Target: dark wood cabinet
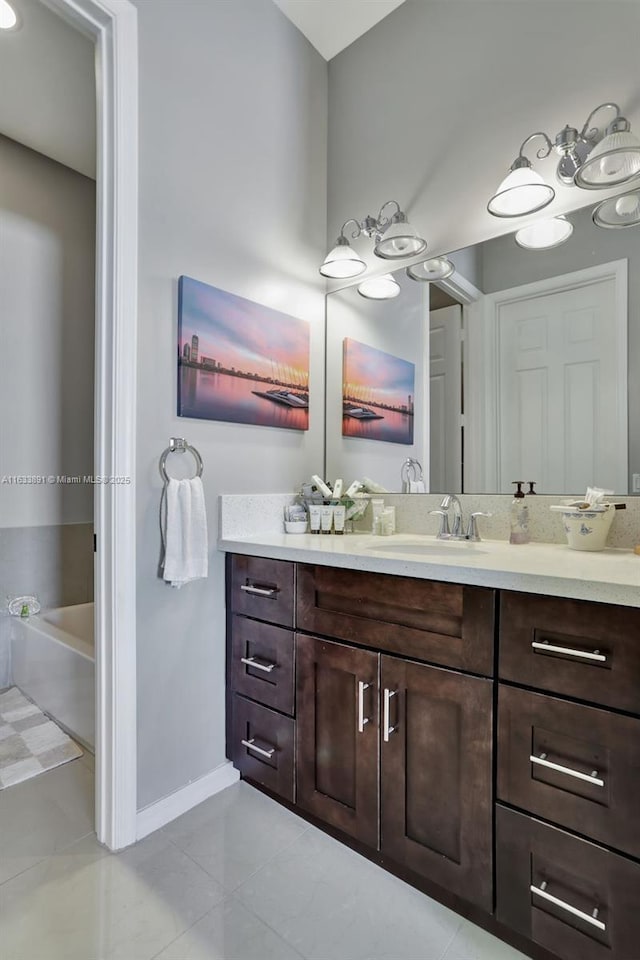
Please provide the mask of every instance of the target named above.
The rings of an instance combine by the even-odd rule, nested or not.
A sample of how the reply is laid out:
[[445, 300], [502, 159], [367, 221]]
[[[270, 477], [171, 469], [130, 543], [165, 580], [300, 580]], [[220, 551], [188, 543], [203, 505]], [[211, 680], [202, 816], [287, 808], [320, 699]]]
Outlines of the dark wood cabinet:
[[231, 623], [232, 638], [230, 674], [234, 691], [289, 715], [293, 715], [295, 702], [294, 639], [293, 633], [280, 627], [244, 617], [233, 615]]
[[497, 919], [563, 960], [637, 960], [640, 954], [640, 865], [599, 846], [537, 820], [498, 805], [496, 822], [497, 838]]
[[290, 562], [262, 558], [233, 555], [231, 567], [230, 600], [232, 612], [272, 623], [290, 627], [294, 627], [294, 615], [295, 565]]
[[235, 694], [232, 709], [233, 713], [231, 754], [235, 766], [243, 775], [263, 785], [288, 800], [293, 801], [295, 796], [294, 761], [294, 723], [292, 719]]
[[492, 682], [447, 670], [381, 656], [382, 735], [381, 758], [381, 852], [463, 898], [492, 911], [493, 894], [492, 871]]
[[375, 653], [299, 634], [296, 638], [298, 708], [296, 745], [298, 800], [299, 805], [322, 820], [374, 848], [378, 848], [378, 658]]

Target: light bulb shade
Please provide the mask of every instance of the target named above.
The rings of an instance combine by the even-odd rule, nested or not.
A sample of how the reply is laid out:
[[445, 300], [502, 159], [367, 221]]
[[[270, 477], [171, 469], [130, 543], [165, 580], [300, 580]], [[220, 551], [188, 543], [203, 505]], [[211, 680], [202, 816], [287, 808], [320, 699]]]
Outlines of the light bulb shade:
[[433, 282], [445, 279], [452, 275], [455, 270], [454, 264], [448, 259], [444, 257], [437, 257], [408, 267], [406, 271], [407, 275], [413, 280], [425, 282]]
[[320, 274], [328, 278], [343, 279], [351, 278], [359, 275], [366, 270], [366, 264], [356, 253], [343, 237], [338, 243], [327, 255], [319, 270]]
[[573, 224], [563, 216], [541, 220], [523, 227], [515, 233], [515, 242], [525, 250], [545, 250], [556, 247], [567, 241], [573, 232]]
[[0, 29], [5, 30], [14, 30], [18, 25], [18, 18], [16, 12], [8, 1], [9, 0], [0, 0]]
[[640, 192], [635, 192], [607, 199], [596, 206], [593, 211], [592, 216], [593, 221], [597, 226], [609, 229], [622, 229], [640, 224]]
[[490, 200], [487, 205], [488, 212], [497, 217], [504, 218], [517, 217], [533, 213], [544, 208], [554, 199], [555, 193], [554, 189], [544, 181], [541, 175], [529, 166], [521, 166], [512, 170], [500, 184], [496, 193]]
[[358, 285], [358, 293], [366, 299], [379, 300], [391, 299], [397, 297], [400, 292], [400, 287], [398, 283], [390, 273], [382, 276], [369, 278]]
[[427, 242], [420, 237], [403, 215], [401, 219], [394, 217], [391, 224], [386, 230], [374, 247], [374, 255], [384, 259], [401, 259], [416, 256], [427, 249]]
[[603, 189], [631, 182], [640, 177], [640, 141], [628, 130], [621, 130], [607, 134], [593, 149], [575, 175], [574, 181], [577, 186], [586, 189]]

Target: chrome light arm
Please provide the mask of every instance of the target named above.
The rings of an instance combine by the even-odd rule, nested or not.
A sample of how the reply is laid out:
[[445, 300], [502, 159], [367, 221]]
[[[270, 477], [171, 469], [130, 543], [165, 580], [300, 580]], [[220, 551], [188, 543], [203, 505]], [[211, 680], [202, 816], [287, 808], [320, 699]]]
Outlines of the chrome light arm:
[[593, 141], [599, 138], [600, 131], [607, 129], [599, 126], [590, 127], [591, 120], [597, 112], [603, 109], [612, 109], [616, 111], [616, 115], [612, 122], [618, 119], [621, 115], [620, 107], [615, 102], [606, 102], [594, 108], [589, 115], [580, 133], [580, 137], [585, 140]]

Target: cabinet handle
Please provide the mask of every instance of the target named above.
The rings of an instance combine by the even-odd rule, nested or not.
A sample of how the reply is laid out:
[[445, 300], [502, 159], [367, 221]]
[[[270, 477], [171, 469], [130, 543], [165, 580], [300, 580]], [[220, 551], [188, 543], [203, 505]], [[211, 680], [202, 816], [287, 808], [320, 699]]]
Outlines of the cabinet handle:
[[568, 767], [553, 762], [547, 759], [547, 755], [543, 752], [540, 756], [530, 755], [530, 763], [537, 764], [546, 767], [555, 771], [587, 782], [600, 787], [604, 787], [605, 783], [598, 775], [598, 771], [594, 771], [590, 774], [586, 774]]
[[607, 659], [606, 655], [601, 654], [599, 650], [591, 651], [582, 651], [551, 644], [547, 641], [533, 641], [531, 645], [534, 650], [538, 650], [550, 653], [557, 653], [583, 659], [587, 659], [604, 663]]
[[253, 657], [241, 657], [240, 661], [248, 666], [261, 670], [268, 673], [272, 672], [277, 665], [278, 664], [262, 662]]
[[241, 584], [239, 589], [245, 592], [251, 594], [268, 597], [274, 596], [278, 592], [276, 587], [266, 588], [262, 588], [249, 584]]
[[249, 750], [253, 751], [267, 758], [268, 760], [272, 758], [276, 748], [274, 747], [269, 750], [265, 750], [254, 743], [254, 739], [253, 738], [249, 740], [242, 739], [240, 743]]
[[389, 742], [390, 736], [396, 729], [396, 727], [390, 725], [390, 699], [396, 695], [397, 691], [392, 691], [385, 687], [384, 692], [383, 724], [383, 738], [384, 742]]
[[586, 913], [558, 898], [548, 893], [546, 889], [547, 881], [543, 881], [540, 886], [530, 885], [530, 891], [555, 905], [569, 913], [581, 919], [602, 931], [606, 931], [606, 925], [598, 919], [598, 908], [594, 908], [592, 914]]
[[368, 724], [370, 718], [364, 717], [364, 691], [370, 688], [370, 684], [362, 681], [358, 681], [358, 691], [357, 695], [358, 705], [358, 732], [363, 733], [365, 724]]

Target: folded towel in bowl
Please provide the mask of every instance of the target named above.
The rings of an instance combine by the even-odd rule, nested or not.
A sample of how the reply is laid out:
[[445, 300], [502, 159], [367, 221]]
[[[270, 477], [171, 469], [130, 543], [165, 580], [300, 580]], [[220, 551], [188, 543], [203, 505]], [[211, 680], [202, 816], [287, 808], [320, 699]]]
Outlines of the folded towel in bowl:
[[207, 524], [203, 485], [200, 477], [189, 479], [170, 479], [163, 492], [164, 510], [161, 505], [161, 526], [163, 537], [164, 556], [162, 562], [163, 579], [172, 586], [179, 588], [185, 583], [208, 576], [208, 547]]

